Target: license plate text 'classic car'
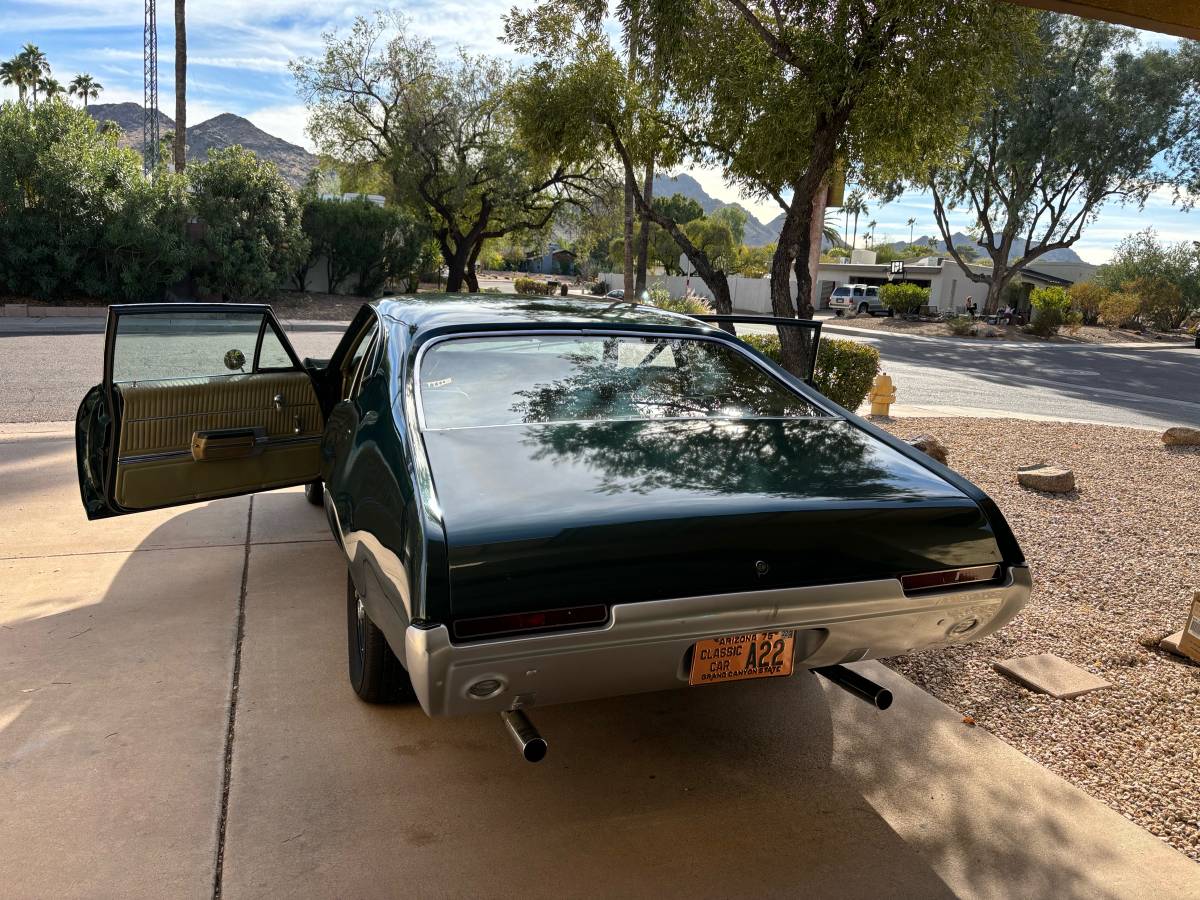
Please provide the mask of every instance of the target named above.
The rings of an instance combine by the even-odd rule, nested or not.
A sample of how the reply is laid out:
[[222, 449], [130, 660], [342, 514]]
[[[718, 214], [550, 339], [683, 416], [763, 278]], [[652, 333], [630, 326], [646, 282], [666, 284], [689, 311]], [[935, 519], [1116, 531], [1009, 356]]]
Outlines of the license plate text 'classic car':
[[715, 638], [698, 641], [694, 647], [689, 684], [698, 685], [758, 678], [786, 676], [791, 674], [793, 669], [794, 634], [792, 630], [749, 633]]

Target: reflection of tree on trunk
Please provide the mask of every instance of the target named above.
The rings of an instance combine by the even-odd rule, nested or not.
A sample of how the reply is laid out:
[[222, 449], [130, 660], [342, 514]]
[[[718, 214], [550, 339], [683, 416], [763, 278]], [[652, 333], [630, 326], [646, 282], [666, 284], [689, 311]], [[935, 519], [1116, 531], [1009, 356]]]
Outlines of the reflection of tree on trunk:
[[827, 420], [777, 419], [741, 420], [701, 420], [639, 421], [548, 424], [526, 428], [525, 445], [537, 449], [533, 459], [582, 464], [602, 475], [600, 490], [609, 494], [626, 492], [649, 494], [663, 488], [730, 494], [756, 493], [770, 496], [816, 498], [828, 496], [829, 486], [836, 484], [838, 499], [873, 498], [890, 479], [869, 438], [844, 423]]

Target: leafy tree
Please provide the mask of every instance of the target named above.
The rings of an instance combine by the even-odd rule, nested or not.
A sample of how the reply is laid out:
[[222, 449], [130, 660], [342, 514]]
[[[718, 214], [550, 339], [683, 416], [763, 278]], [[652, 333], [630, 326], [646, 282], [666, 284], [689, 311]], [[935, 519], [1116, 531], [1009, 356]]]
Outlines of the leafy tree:
[[[964, 206], [978, 222], [981, 249], [993, 260], [991, 272], [968, 274], [971, 279], [988, 287], [985, 309], [995, 309], [1004, 287], [1022, 267], [1051, 251], [1071, 247], [1107, 201], [1141, 204], [1155, 188], [1178, 182], [1180, 177], [1155, 161], [1186, 137], [1188, 73], [1180, 54], [1158, 47], [1140, 48], [1131, 30], [1089, 20], [1046, 13], [1038, 15], [1038, 39], [1027, 49], [1012, 81], [991, 85], [991, 109], [973, 125], [952, 164], [932, 167], [928, 180], [940, 232], [949, 245], [951, 234], [950, 211]], [[957, 247], [948, 248], [958, 262], [965, 262]]]
[[[734, 270], [738, 274], [751, 278], [763, 278], [770, 272], [770, 262], [775, 250], [775, 244], [768, 244], [760, 247], [751, 247], [743, 245], [738, 248], [736, 264]], [[846, 252], [838, 248], [834, 248], [842, 252]]]
[[1143, 275], [1126, 282], [1123, 289], [1124, 294], [1137, 298], [1139, 319], [1157, 329], [1163, 331], [1178, 327], [1186, 316], [1179, 313], [1183, 307], [1182, 292], [1178, 284], [1161, 275]]
[[748, 213], [739, 206], [728, 205], [715, 210], [709, 218], [727, 223], [735, 243], [740, 245], [744, 241], [745, 228], [748, 218]]
[[1034, 333], [1046, 336], [1054, 335], [1061, 326], [1067, 323], [1072, 312], [1072, 304], [1070, 295], [1065, 288], [1054, 286], [1035, 288], [1030, 294], [1030, 302], [1033, 312], [1030, 329]]
[[191, 166], [190, 174], [195, 212], [204, 225], [200, 256], [195, 272], [201, 288], [220, 294], [224, 300], [268, 298], [292, 275], [309, 252], [309, 242], [302, 230], [300, 208], [295, 194], [273, 163], [260, 161], [254, 153], [236, 145], [227, 148], [210, 150], [207, 161]]
[[97, 99], [103, 90], [103, 85], [98, 82], [88, 73], [82, 73], [76, 75], [68, 85], [67, 91], [69, 96], [79, 96], [82, 101], [84, 109], [87, 109], [89, 99]]
[[[1166, 329], [1178, 328], [1193, 312], [1200, 309], [1200, 250], [1191, 240], [1169, 245], [1163, 244], [1153, 229], [1149, 228], [1125, 238], [1117, 247], [1111, 260], [1097, 272], [1096, 282], [1110, 291], [1126, 291], [1146, 299], [1153, 311], [1145, 310], [1158, 327]], [[1128, 286], [1133, 282], [1141, 282], [1140, 290], [1129, 291]], [[1169, 285], [1161, 290], [1151, 290], [1156, 285]]]
[[324, 55], [291, 63], [300, 92], [310, 105], [309, 131], [323, 153], [344, 162], [375, 165], [390, 178], [392, 196], [417, 211], [429, 225], [448, 269], [447, 290], [458, 291], [465, 281], [471, 291], [479, 290], [473, 269], [486, 241], [518, 232], [543, 230], [567, 207], [581, 205], [596, 195], [594, 153], [562, 157], [547, 150], [556, 144], [533, 132], [522, 142], [510, 101], [512, 74], [508, 66], [497, 60], [461, 54], [453, 62], [440, 59], [430, 43], [408, 35], [408, 22], [401, 16], [381, 12], [373, 19], [358, 18], [347, 36], [326, 35]]

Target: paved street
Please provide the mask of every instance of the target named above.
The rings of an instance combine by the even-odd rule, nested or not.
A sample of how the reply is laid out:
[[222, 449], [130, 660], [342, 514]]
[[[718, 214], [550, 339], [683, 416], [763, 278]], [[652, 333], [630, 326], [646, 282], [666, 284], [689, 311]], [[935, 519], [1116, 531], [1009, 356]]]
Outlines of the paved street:
[[[896, 380], [899, 404], [962, 407], [1121, 424], [1163, 427], [1173, 424], [1200, 425], [1200, 352], [1191, 347], [1105, 347], [1096, 345], [971, 343], [951, 339], [917, 338], [827, 327], [826, 335], [865, 341], [879, 348], [885, 369]], [[103, 319], [0, 319], [0, 422], [72, 421], [79, 401], [88, 388], [101, 379]], [[339, 340], [343, 326], [332, 323], [290, 324], [288, 331], [300, 355], [326, 356]]]
[[88, 523], [80, 510], [70, 432], [10, 427], [0, 434], [0, 518], [10, 524], [0, 555], [0, 895], [15, 897], [255, 897], [259, 896], [428, 897], [921, 897], [1183, 898], [1194, 894], [1197, 865], [878, 664], [859, 665], [897, 695], [893, 708], [881, 713], [808, 674], [534, 710], [534, 719], [551, 744], [550, 756], [537, 767], [521, 761], [496, 716], [431, 721], [415, 706], [373, 707], [356, 700], [346, 678], [344, 567], [321, 514], [293, 490]]

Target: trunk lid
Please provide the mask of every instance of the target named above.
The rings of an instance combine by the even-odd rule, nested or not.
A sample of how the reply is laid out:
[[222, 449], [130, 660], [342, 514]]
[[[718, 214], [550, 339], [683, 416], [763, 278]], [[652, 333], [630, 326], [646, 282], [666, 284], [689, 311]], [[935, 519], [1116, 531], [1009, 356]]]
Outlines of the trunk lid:
[[841, 419], [767, 419], [742, 421], [676, 420], [570, 423], [434, 430], [423, 433], [446, 529], [453, 618], [469, 617], [805, 585], [869, 580], [911, 573], [1003, 562], [989, 522], [975, 502], [937, 475]]

